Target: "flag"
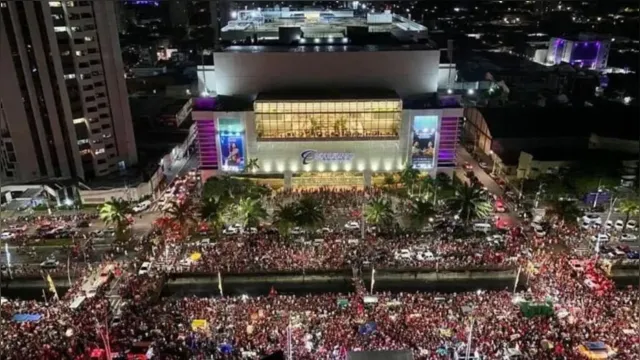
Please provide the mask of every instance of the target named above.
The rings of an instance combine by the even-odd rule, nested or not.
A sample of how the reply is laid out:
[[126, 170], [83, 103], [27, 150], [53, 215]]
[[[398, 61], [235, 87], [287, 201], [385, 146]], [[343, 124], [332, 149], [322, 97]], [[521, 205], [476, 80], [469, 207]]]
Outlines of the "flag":
[[218, 288], [220, 292], [220, 296], [223, 296], [223, 290], [222, 283], [221, 274], [218, 270]]
[[53, 281], [49, 274], [47, 274], [46, 281], [47, 279], [48, 286], [48, 290], [52, 292], [57, 300], [59, 299], [58, 294]]

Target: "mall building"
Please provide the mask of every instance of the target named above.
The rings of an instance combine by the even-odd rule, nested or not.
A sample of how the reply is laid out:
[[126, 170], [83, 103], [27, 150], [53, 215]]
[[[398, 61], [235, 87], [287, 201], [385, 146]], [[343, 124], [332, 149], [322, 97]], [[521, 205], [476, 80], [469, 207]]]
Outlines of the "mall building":
[[385, 173], [400, 171], [408, 164], [419, 170], [435, 175], [439, 171], [453, 172], [463, 113], [457, 96], [438, 94], [451, 75], [450, 67], [440, 67], [440, 50], [419, 42], [404, 43], [399, 41], [382, 45], [360, 45], [353, 38], [334, 36], [324, 38], [301, 38], [286, 45], [231, 45], [214, 54], [215, 74], [207, 74], [204, 95], [194, 99], [192, 116], [196, 124], [200, 166], [204, 177], [224, 173], [249, 172], [282, 179], [284, 187], [347, 186], [369, 186]]

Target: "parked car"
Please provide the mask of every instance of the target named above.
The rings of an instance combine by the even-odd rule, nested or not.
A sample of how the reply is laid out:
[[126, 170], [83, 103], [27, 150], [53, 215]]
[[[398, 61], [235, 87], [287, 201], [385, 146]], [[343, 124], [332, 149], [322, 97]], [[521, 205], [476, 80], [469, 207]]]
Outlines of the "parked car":
[[602, 222], [600, 215], [596, 214], [586, 214], [583, 216], [583, 220], [586, 222], [601, 224]]
[[609, 240], [609, 235], [604, 233], [600, 233], [596, 235], [591, 236], [593, 237], [590, 239], [594, 242], [598, 242], [602, 243], [610, 241]]
[[637, 226], [637, 222], [634, 220], [629, 220], [626, 225], [626, 229], [629, 230], [636, 230]]
[[134, 213], [139, 213], [144, 211], [148, 209], [151, 205], [152, 204], [151, 201], [147, 200], [146, 200], [139, 203], [135, 206], [132, 209]]
[[360, 226], [358, 222], [356, 221], [350, 221], [346, 223], [344, 227], [348, 230], [356, 230], [360, 229]]
[[638, 236], [634, 234], [626, 233], [620, 237], [620, 241], [625, 242], [633, 242], [638, 240]]
[[615, 230], [620, 231], [622, 231], [624, 228], [624, 221], [619, 219], [619, 220], [616, 221], [614, 225]]
[[47, 259], [40, 264], [40, 267], [44, 269], [53, 269], [57, 267], [59, 263], [58, 261], [52, 258], [48, 258], [50, 259]]
[[140, 267], [139, 272], [138, 270], [138, 275], [148, 274], [150, 270], [151, 266], [151, 263], [149, 262], [144, 262]]

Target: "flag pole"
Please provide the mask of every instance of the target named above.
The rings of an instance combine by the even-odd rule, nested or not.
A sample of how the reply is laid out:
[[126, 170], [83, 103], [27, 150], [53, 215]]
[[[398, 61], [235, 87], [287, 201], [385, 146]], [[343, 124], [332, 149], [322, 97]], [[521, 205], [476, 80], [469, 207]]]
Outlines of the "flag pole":
[[218, 271], [218, 288], [220, 292], [220, 295], [222, 298], [223, 294], [223, 289], [221, 275], [220, 271]]
[[514, 284], [514, 288], [513, 291], [514, 295], [515, 295], [517, 287], [518, 284], [521, 271], [521, 265], [518, 269], [516, 277]]
[[371, 278], [370, 293], [373, 294], [375, 279], [375, 270], [373, 267], [371, 273]]
[[45, 301], [45, 305], [48, 306], [48, 302], [46, 294], [44, 289], [42, 289], [43, 297]]
[[292, 351], [292, 339], [291, 320], [291, 314], [289, 314], [289, 322], [287, 330], [288, 353], [288, 360], [293, 360]]

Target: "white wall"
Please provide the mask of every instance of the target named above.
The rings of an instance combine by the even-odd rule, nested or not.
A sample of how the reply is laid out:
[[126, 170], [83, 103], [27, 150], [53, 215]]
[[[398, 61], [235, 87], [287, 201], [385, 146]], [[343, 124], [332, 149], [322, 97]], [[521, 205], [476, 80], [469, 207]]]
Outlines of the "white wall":
[[198, 65], [197, 69], [198, 89], [199, 95], [206, 91], [211, 95], [215, 95], [216, 87], [215, 66], [211, 65]]
[[400, 96], [404, 96], [436, 92], [438, 88], [438, 81], [440, 50], [422, 50], [418, 51], [304, 52], [222, 52], [213, 54], [216, 67], [215, 83], [217, 95], [243, 95], [252, 96], [264, 91], [298, 88], [348, 87], [353, 88], [363, 87], [380, 88], [395, 90]]
[[[401, 169], [406, 158], [406, 153], [402, 151], [397, 140], [385, 140], [373, 141], [311, 141], [261, 142], [254, 142], [248, 150], [249, 155], [259, 159], [261, 171], [282, 173], [289, 170], [295, 173], [306, 171], [361, 171], [370, 170], [375, 172], [380, 171], [397, 171]], [[303, 165], [301, 153], [307, 150], [314, 150], [320, 153], [344, 153], [351, 154], [352, 158], [348, 161], [323, 161], [316, 159], [308, 165]]]
[[439, 89], [445, 89], [454, 88], [453, 84], [454, 84], [457, 78], [457, 70], [455, 64], [451, 64], [445, 63], [447, 64], [439, 64], [437, 84]]

